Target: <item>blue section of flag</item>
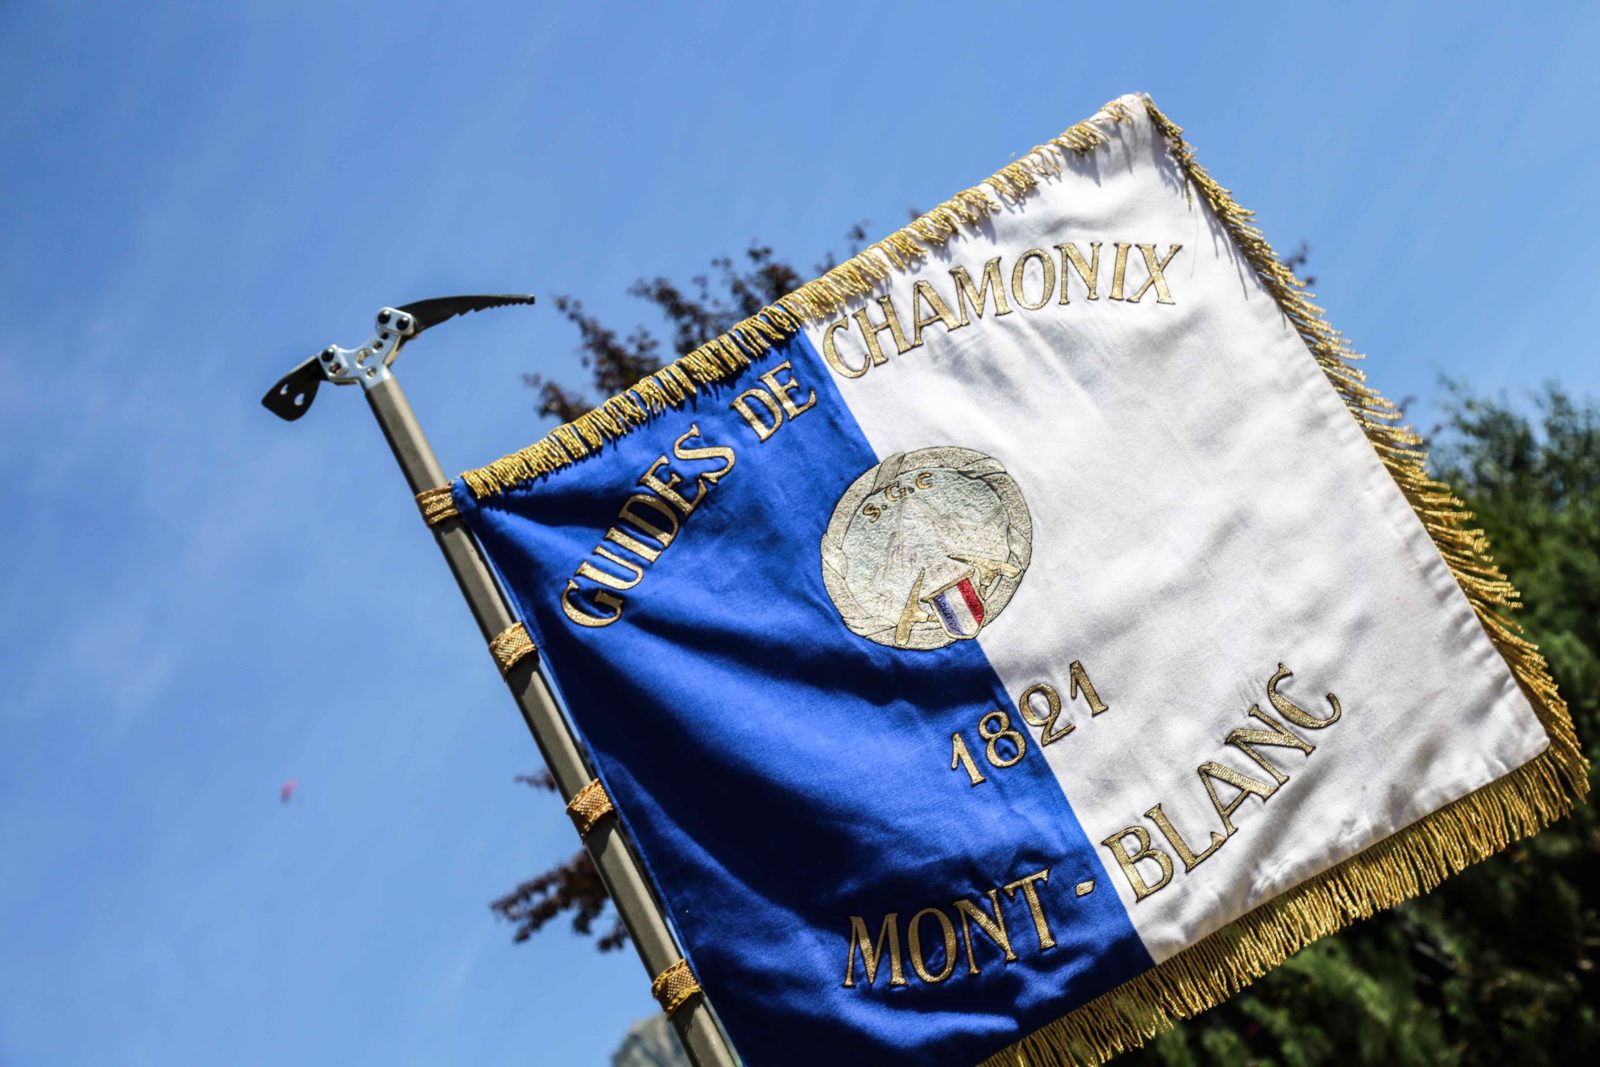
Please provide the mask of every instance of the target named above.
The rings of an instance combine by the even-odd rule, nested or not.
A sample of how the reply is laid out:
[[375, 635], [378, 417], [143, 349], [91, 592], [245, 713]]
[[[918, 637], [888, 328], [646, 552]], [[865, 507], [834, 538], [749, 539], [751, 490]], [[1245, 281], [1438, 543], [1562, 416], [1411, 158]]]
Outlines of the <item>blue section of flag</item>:
[[[457, 503], [511, 590], [685, 943], [691, 964], [748, 1064], [969, 1064], [1148, 968], [1152, 964], [1036, 744], [1009, 769], [991, 766], [976, 727], [986, 711], [1014, 708], [976, 641], [959, 640], [937, 651], [903, 651], [870, 642], [846, 629], [823, 586], [819, 547], [833, 507], [847, 486], [877, 460], [810, 344], [800, 337], [760, 360], [761, 371], [785, 362], [818, 403], [762, 441], [728, 405], [736, 393], [759, 383], [754, 369], [725, 390], [708, 392], [539, 483], [476, 503], [458, 482]], [[673, 442], [693, 425], [700, 430], [695, 446], [731, 445], [737, 462], [700, 500], [671, 543], [623, 596], [624, 614], [612, 625], [586, 629], [565, 617], [558, 597], [583, 561], [628, 573], [591, 555], [643, 474], [663, 453], [685, 477], [719, 464], [672, 459]], [[863, 915], [875, 941], [886, 913], [898, 912], [903, 952], [911, 914], [966, 898], [989, 910], [987, 891], [1045, 869], [1050, 881], [1034, 884], [1056, 945], [1042, 952], [1023, 892], [998, 895], [1017, 960], [1007, 965], [989, 938], [972, 926], [975, 976], [958, 932], [957, 964], [947, 980], [930, 985], [905, 961], [906, 986], [891, 986], [887, 958], [869, 987], [857, 955], [854, 988], [845, 988], [851, 915]], [[986, 781], [976, 787], [952, 761], [952, 735], [960, 732]], [[942, 970], [942, 931], [931, 914], [922, 925], [924, 955], [932, 972]], [[1079, 898], [1073, 887], [1092, 878], [1099, 888]]]

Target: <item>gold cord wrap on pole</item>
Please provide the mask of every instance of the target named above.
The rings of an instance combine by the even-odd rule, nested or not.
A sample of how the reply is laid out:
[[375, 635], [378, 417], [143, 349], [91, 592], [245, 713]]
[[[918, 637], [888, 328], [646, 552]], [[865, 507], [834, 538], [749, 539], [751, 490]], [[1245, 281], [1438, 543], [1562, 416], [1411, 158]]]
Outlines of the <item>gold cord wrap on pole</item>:
[[[604, 820], [593, 829], [590, 856], [601, 881], [626, 924], [647, 976], [654, 976], [684, 955], [656, 900], [645, 869], [624, 840], [618, 821]], [[564, 796], [573, 794], [594, 775], [546, 680], [537, 671], [519, 671], [518, 683], [508, 687]], [[511, 606], [465, 522], [443, 522], [432, 533], [487, 643], [516, 622]], [[365, 394], [413, 494], [448, 481], [396, 379], [392, 375]], [[715, 1021], [706, 997], [690, 997], [671, 1020], [694, 1067], [736, 1067], [737, 1061]]]
[[496, 661], [502, 676], [508, 675], [514, 666], [524, 658], [535, 653], [537, 649], [523, 623], [517, 622], [495, 636], [489, 643], [489, 649]]
[[582, 840], [587, 838], [590, 832], [603, 816], [615, 810], [612, 802], [600, 781], [596, 779], [591, 781], [577, 792], [567, 806], [567, 810]]
[[450, 518], [457, 517], [459, 512], [454, 503], [451, 487], [447, 485], [441, 487], [426, 489], [416, 494], [416, 501], [426, 524], [432, 527]]
[[686, 960], [680, 959], [656, 977], [652, 984], [651, 992], [661, 1005], [664, 1012], [670, 1017], [691, 997], [702, 991]]

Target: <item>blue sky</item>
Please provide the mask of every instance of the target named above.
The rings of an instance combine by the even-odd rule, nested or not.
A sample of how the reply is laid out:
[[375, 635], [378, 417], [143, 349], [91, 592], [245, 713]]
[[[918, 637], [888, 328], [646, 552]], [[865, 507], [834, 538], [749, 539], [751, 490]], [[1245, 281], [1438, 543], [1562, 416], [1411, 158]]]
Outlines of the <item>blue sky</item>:
[[[1149, 90], [1282, 248], [1308, 239], [1324, 306], [1362, 351], [1375, 384], [1431, 421], [1441, 371], [1513, 396], [1550, 377], [1589, 397], [1600, 391], [1589, 331], [1600, 151], [1591, 128], [1600, 8], [1557, 4], [1528, 19], [1501, 4], [1249, 7], [859, 3], [834, 5], [46, 4], [0, 3], [0, 475], [6, 487], [0, 554], [0, 1062], [7, 1064], [600, 1064], [651, 1000], [632, 952], [604, 957], [562, 929], [515, 947], [485, 903], [577, 846], [557, 801], [512, 784], [538, 757], [363, 406], [352, 391], [325, 389], [313, 413], [291, 428], [256, 406], [278, 374], [329, 342], [358, 343], [379, 305], [461, 290], [570, 292], [622, 326], [643, 314], [623, 292], [639, 276], [685, 277], [757, 237], [803, 265], [817, 262], [858, 219], [880, 234], [1128, 90]], [[448, 470], [482, 464], [541, 433], [520, 373], [574, 374], [573, 332], [546, 303], [457, 321], [408, 350], [397, 368]], [[276, 794], [291, 776], [302, 786], [288, 806]]]

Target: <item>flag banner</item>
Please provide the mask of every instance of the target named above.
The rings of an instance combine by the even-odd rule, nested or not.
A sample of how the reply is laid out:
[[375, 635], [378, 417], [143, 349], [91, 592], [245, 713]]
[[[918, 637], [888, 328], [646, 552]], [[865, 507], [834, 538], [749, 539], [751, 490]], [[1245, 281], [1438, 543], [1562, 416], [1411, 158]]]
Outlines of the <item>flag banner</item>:
[[1238, 205], [1198, 164], [1180, 132], [1145, 96], [1127, 96], [579, 420], [453, 483], [454, 500], [511, 593], [686, 947], [687, 960], [749, 1064], [1096, 1063], [1227, 997], [1309, 942], [1421, 892], [1566, 812], [1586, 788], [1584, 761], [1545, 663], [1503, 613], [1516, 598], [1460, 504], [1426, 473], [1420, 443], [1353, 366], [1354, 357]]

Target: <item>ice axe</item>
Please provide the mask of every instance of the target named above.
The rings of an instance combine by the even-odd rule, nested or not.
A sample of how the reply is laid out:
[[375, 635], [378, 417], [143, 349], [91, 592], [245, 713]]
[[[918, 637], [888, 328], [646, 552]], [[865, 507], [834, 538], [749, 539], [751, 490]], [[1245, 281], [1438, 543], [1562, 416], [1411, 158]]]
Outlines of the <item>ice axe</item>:
[[695, 1067], [733, 1067], [737, 1061], [703, 993], [699, 991], [646, 874], [539, 666], [541, 656], [489, 567], [478, 542], [457, 511], [453, 491], [391, 368], [400, 348], [431, 327], [470, 311], [534, 302], [534, 296], [505, 294], [442, 297], [379, 310], [373, 336], [355, 350], [331, 344], [290, 371], [261, 400], [265, 408], [286, 421], [296, 421], [308, 411], [321, 383], [359, 384], [436, 540], [564, 799], [598, 872], [638, 950], [653, 986]]
[[377, 313], [374, 335], [356, 350], [330, 345], [289, 372], [262, 399], [263, 406], [286, 421], [296, 421], [308, 411], [323, 380], [342, 385], [359, 383], [366, 390], [391, 377], [389, 368], [405, 344], [432, 327], [461, 314], [510, 305], [535, 303], [534, 295], [498, 294], [437, 297], [395, 307], [384, 307]]

